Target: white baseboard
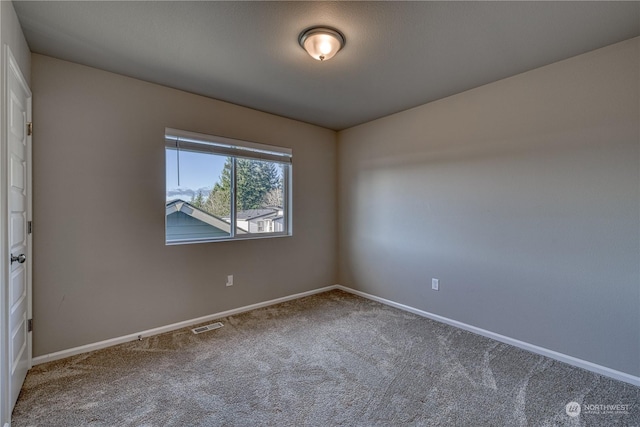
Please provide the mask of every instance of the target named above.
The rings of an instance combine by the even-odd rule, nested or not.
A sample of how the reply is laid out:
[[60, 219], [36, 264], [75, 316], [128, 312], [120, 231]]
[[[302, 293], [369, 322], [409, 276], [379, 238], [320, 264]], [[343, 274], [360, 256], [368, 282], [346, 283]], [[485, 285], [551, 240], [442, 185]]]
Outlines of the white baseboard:
[[127, 335], [36, 357], [32, 359], [32, 364], [36, 365], [104, 348], [138, 339], [138, 336], [147, 337], [179, 329], [196, 324], [205, 322], [296, 299], [336, 289], [342, 290], [386, 305], [443, 323], [541, 355], [611, 378], [640, 387], [640, 377], [629, 374], [525, 342], [444, 317], [415, 308], [340, 285], [333, 285], [326, 287], [271, 300], [213, 314]]
[[113, 346], [119, 344], [132, 341], [137, 340], [139, 336], [146, 337], [172, 331], [196, 324], [237, 314], [268, 306], [277, 304], [336, 289], [336, 285], [330, 286], [309, 291], [254, 304], [189, 320], [184, 321], [165, 326], [142, 331], [94, 343], [52, 353], [32, 358], [32, 365], [36, 365], [61, 359], [80, 354]]
[[457, 321], [389, 300], [369, 294], [340, 285], [335, 285], [335, 288], [405, 311], [462, 329], [501, 342], [538, 354], [611, 378], [631, 384], [636, 386], [640, 386], [640, 377], [629, 374], [558, 352], [512, 338]]

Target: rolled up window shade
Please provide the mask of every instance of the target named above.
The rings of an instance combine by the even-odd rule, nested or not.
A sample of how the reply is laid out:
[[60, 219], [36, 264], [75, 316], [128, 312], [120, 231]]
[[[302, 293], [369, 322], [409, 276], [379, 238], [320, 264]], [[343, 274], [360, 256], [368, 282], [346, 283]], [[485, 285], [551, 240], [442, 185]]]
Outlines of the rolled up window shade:
[[292, 150], [289, 148], [269, 145], [223, 137], [204, 134], [168, 128], [165, 128], [165, 147], [187, 151], [202, 152], [208, 152], [221, 155], [252, 159], [269, 161], [288, 164], [292, 164]]

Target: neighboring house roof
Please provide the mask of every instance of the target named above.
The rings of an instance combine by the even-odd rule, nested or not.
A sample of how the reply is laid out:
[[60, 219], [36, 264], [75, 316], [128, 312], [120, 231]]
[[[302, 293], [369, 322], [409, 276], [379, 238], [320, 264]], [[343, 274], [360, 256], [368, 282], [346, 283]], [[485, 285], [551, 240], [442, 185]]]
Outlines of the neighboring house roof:
[[276, 215], [280, 209], [278, 208], [265, 208], [261, 209], [252, 209], [241, 211], [237, 213], [237, 220], [251, 220], [259, 218], [268, 217], [266, 216]]
[[[169, 202], [166, 205], [166, 214], [167, 216], [175, 212], [181, 212], [203, 222], [226, 232], [230, 234], [230, 223], [220, 218], [202, 210], [181, 199], [177, 199]], [[238, 228], [238, 233], [243, 234], [247, 232], [239, 227]]]

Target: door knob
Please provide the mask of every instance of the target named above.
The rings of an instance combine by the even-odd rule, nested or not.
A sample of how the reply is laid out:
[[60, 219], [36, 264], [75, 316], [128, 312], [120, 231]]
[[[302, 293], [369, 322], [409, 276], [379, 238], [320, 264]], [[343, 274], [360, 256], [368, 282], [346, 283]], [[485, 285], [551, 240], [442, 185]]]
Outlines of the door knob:
[[25, 254], [21, 254], [17, 256], [14, 256], [12, 253], [10, 259], [12, 264], [15, 262], [23, 263], [26, 261], [26, 257]]

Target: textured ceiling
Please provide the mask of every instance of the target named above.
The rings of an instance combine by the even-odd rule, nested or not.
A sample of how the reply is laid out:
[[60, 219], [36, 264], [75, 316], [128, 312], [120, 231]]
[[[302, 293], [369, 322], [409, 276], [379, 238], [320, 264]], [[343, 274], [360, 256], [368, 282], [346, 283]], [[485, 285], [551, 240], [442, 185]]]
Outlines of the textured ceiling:
[[[336, 130], [343, 129], [620, 41], [640, 35], [640, 2], [257, 2], [185, 2], [14, 1], [16, 11], [32, 51], [315, 124]], [[310, 58], [297, 44], [298, 34], [309, 26], [323, 24], [338, 28], [346, 36], [346, 47], [331, 61], [320, 63]]]

